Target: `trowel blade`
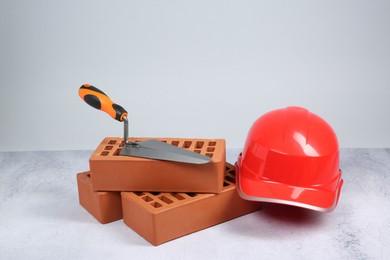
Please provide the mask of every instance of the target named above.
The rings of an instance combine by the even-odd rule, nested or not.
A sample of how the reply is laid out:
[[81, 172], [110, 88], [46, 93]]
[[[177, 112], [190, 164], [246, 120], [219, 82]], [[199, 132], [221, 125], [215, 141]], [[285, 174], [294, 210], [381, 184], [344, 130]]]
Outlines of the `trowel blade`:
[[203, 155], [169, 144], [156, 140], [148, 140], [131, 144], [127, 144], [121, 149], [120, 155], [137, 157], [153, 159], [161, 160], [178, 162], [196, 164], [205, 164], [211, 161], [210, 157]]

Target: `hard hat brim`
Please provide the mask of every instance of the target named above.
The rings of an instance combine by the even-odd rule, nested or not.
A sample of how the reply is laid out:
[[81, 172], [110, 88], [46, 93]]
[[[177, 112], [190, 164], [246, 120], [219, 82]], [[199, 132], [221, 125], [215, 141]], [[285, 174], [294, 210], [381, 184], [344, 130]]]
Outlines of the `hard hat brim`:
[[283, 204], [300, 207], [322, 212], [331, 212], [336, 208], [343, 183], [343, 179], [341, 177], [341, 170], [339, 173], [339, 177], [336, 181], [335, 189], [333, 190], [317, 188], [309, 188], [295, 187], [290, 185], [262, 180], [255, 180], [246, 178], [242, 178], [240, 174], [236, 175], [236, 182], [237, 191], [241, 198], [246, 200], [266, 202]]

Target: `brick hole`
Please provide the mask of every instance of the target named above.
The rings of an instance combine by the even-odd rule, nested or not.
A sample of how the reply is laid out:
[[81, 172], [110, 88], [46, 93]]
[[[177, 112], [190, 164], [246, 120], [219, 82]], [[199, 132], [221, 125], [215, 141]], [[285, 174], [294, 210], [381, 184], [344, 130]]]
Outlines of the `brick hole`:
[[112, 150], [113, 146], [107, 146], [103, 149], [106, 150]]
[[165, 196], [163, 195], [162, 195], [158, 197], [160, 200], [168, 204], [174, 203], [173, 202], [173, 201]]
[[134, 192], [135, 195], [140, 196], [144, 195], [146, 193], [142, 192]]
[[235, 179], [229, 176], [225, 176], [225, 180], [227, 180], [233, 183], [235, 183]]
[[121, 150], [122, 149], [116, 149], [114, 153], [113, 152], [113, 156], [118, 156]]
[[91, 175], [89, 174], [87, 174], [87, 178], [91, 178]]
[[178, 146], [179, 145], [179, 141], [172, 141], [172, 143], [171, 144], [175, 146]]
[[149, 204], [155, 208], [158, 208], [163, 206], [159, 203], [157, 202], [153, 202]]
[[111, 145], [117, 144], [115, 143], [118, 141], [115, 140], [111, 140], [107, 143]]
[[230, 170], [227, 172], [233, 176], [235, 176], [235, 170]]
[[110, 153], [108, 151], [104, 151], [99, 154], [102, 156], [106, 156]]
[[171, 193], [172, 196], [179, 200], [183, 200], [184, 198], [184, 197], [177, 193]]
[[161, 142], [166, 143], [168, 142], [165, 140], [161, 140]]
[[197, 193], [190, 192], [185, 194], [189, 195], [187, 196], [194, 197], [198, 195]]
[[203, 141], [197, 141], [195, 145], [196, 150], [197, 149], [201, 149], [203, 147], [204, 143]]
[[229, 186], [230, 184], [226, 182], [224, 182], [223, 185], [225, 187]]
[[152, 198], [148, 196], [146, 196], [142, 197], [143, 200], [147, 202], [153, 201], [153, 199]]
[[151, 194], [155, 196], [160, 195], [160, 192], [150, 192]]
[[124, 147], [125, 143], [126, 142], [122, 141], [121, 142], [119, 145], [119, 147]]
[[213, 153], [206, 153], [205, 155], [211, 158], [213, 157]]
[[207, 152], [214, 152], [215, 151], [215, 147], [208, 147], [207, 150]]
[[216, 141], [210, 141], [208, 144], [208, 146], [216, 146]]
[[183, 145], [183, 148], [189, 148], [191, 146], [192, 142], [193, 141], [185, 141]]
[[202, 150], [194, 150], [195, 153], [199, 153], [200, 155], [201, 151]]

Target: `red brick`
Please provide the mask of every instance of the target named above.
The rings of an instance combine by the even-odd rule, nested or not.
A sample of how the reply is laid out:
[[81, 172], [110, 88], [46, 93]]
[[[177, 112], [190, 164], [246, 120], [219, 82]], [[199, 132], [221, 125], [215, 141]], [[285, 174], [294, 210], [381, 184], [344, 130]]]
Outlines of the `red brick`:
[[234, 166], [226, 163], [226, 174], [222, 192], [218, 194], [184, 193], [180, 192], [163, 193], [157, 192], [122, 192], [122, 202], [124, 223], [152, 244], [156, 246], [171, 240], [229, 220], [260, 209], [261, 205], [259, 202], [247, 201], [240, 198], [236, 192]]
[[[212, 193], [217, 193], [222, 192], [226, 154], [225, 145], [225, 140], [221, 139], [194, 139], [172, 138], [153, 138], [155, 139], [179, 146], [211, 157], [211, 162], [206, 164], [193, 164], [172, 162], [118, 155], [124, 144], [121, 138], [108, 137], [104, 139], [90, 157], [90, 170], [93, 189], [96, 191], [148, 191], [171, 192], [189, 192]], [[131, 141], [138, 141], [147, 140], [151, 138], [132, 138]]]
[[99, 192], [93, 191], [92, 186], [91, 180], [89, 172], [83, 172], [77, 174], [77, 179], [79, 199], [80, 204], [92, 215], [101, 223], [104, 224], [118, 220], [122, 218], [122, 212], [121, 197], [120, 192]]

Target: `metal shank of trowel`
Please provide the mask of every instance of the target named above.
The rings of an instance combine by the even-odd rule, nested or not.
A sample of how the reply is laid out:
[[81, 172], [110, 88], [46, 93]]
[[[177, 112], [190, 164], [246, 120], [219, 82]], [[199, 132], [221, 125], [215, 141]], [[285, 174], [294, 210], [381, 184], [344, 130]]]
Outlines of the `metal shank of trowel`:
[[126, 146], [137, 146], [139, 145], [135, 142], [130, 141], [128, 140], [129, 134], [128, 118], [125, 116], [123, 116], [124, 128], [124, 141]]

